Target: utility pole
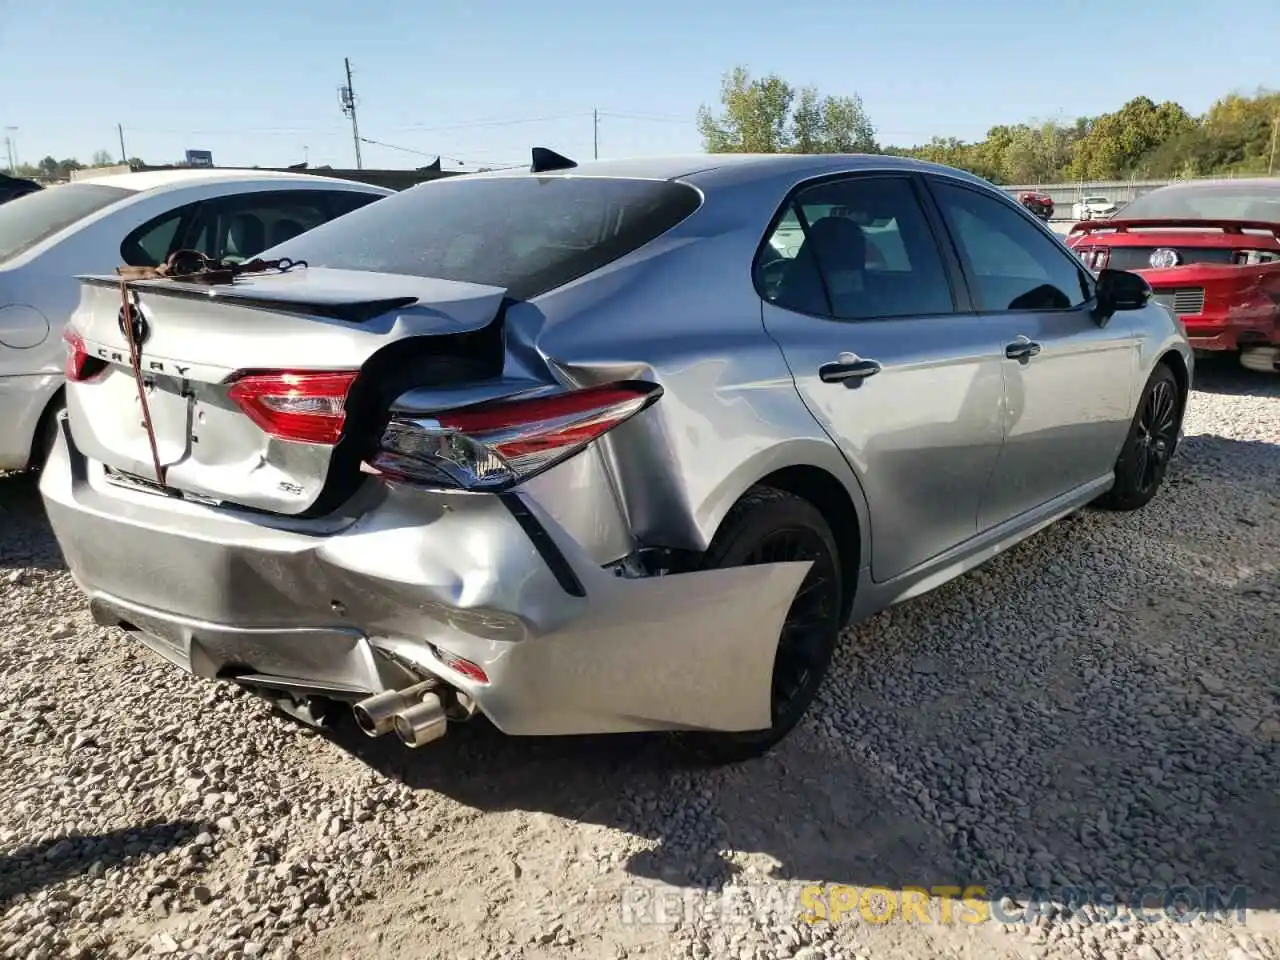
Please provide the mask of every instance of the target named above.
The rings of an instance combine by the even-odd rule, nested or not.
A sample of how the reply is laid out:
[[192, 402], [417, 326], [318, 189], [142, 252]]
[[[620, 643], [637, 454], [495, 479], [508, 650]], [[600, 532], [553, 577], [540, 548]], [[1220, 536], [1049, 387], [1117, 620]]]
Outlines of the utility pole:
[[343, 113], [351, 118], [353, 139], [357, 169], [362, 169], [362, 161], [356, 107], [356, 97], [354, 93], [350, 63], [348, 58], [344, 58], [344, 62], [346, 77], [346, 85], [340, 88], [340, 97]]
[[119, 139], [121, 163], [126, 165], [128, 161], [122, 125], [118, 123], [117, 127]]
[[593, 111], [593, 158], [598, 160], [599, 130], [599, 112], [597, 107]]
[[1273, 120], [1273, 127], [1270, 154], [1268, 169], [1268, 175], [1273, 175], [1275, 160], [1277, 145], [1277, 136], [1280, 131], [1280, 113]]
[[16, 126], [6, 126], [5, 144], [7, 153], [10, 174], [16, 174], [17, 158], [15, 141], [13, 135], [18, 129]]

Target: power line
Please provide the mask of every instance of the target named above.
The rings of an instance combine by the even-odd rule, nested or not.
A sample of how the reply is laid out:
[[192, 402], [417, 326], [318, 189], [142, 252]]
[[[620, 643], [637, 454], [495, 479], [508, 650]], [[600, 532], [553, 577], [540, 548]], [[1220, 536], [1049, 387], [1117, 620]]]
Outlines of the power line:
[[435, 151], [426, 151], [385, 142], [361, 136], [361, 142], [380, 147], [423, 157], [429, 157], [452, 161], [465, 166], [479, 166], [484, 165], [507, 164], [514, 166], [520, 166], [524, 165], [513, 161], [473, 160], [464, 160], [460, 158]]
[[553, 122], [574, 119], [579, 119], [593, 115], [589, 113], [576, 113], [547, 116], [477, 121], [464, 123], [436, 126], [414, 125], [403, 127], [386, 128], [396, 132], [445, 132], [449, 131], [490, 127], [502, 127], [534, 123]]
[[236, 130], [200, 130], [139, 127], [130, 125], [130, 133], [172, 135], [176, 136], [227, 137], [251, 135], [256, 136], [285, 136], [346, 137], [351, 135], [349, 129], [333, 128], [287, 128], [279, 127], [257, 128], [244, 128]]
[[599, 111], [601, 116], [641, 121], [689, 125], [695, 123], [695, 119], [687, 117], [683, 118], [667, 115], [659, 115], [609, 111]]

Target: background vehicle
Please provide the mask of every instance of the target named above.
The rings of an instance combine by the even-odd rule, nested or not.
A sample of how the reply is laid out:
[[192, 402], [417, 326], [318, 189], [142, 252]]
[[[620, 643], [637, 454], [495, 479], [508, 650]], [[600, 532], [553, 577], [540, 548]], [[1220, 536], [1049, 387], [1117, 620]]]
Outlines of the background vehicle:
[[1055, 208], [1053, 198], [1046, 194], [1031, 192], [1023, 192], [1018, 195], [1018, 201], [1034, 215], [1046, 222], [1052, 218]]
[[4, 203], [22, 196], [44, 189], [41, 185], [29, 179], [13, 177], [6, 174], [0, 173], [0, 204]]
[[1081, 199], [1072, 205], [1072, 218], [1078, 221], [1109, 218], [1117, 212], [1117, 205], [1105, 197], [1099, 196], [1092, 196]]
[[60, 399], [64, 353], [60, 332], [79, 300], [78, 274], [110, 272], [122, 264], [158, 266], [174, 249], [194, 249], [213, 257], [240, 260], [251, 258], [266, 247], [392, 193], [384, 188], [314, 176], [254, 171], [178, 170], [114, 175], [62, 185], [23, 196], [0, 207], [0, 470], [38, 466]]
[[1193, 348], [1202, 351], [1240, 351], [1243, 365], [1262, 371], [1276, 370], [1280, 356], [1280, 177], [1179, 183], [1163, 187], [1131, 202], [1118, 217], [1098, 224], [1076, 224], [1067, 239], [1085, 264], [1094, 269], [1110, 267], [1140, 272], [1154, 288], [1156, 299], [1170, 308], [1185, 325]]
[[[866, 156], [732, 155], [574, 164], [536, 150], [533, 167], [423, 184], [267, 251], [311, 266], [227, 283], [144, 281], [132, 285], [143, 325], [121, 324], [121, 290], [112, 276], [87, 281], [70, 335], [68, 410], [40, 487], [66, 561], [101, 623], [120, 625], [178, 665], [207, 678], [229, 678], [308, 718], [327, 700], [349, 700], [364, 731], [422, 745], [478, 711], [511, 735], [677, 730], [690, 748], [724, 760], [759, 753], [785, 736], [813, 701], [844, 624], [930, 589], [1091, 501], [1128, 511], [1151, 500], [1175, 448], [1193, 360], [1182, 334], [1139, 276], [1105, 271], [1095, 280], [1056, 236], [1005, 193], [961, 171], [904, 159]], [[136, 329], [148, 376], [139, 385], [130, 367], [125, 332]], [[139, 425], [139, 397], [146, 396], [154, 432]]]

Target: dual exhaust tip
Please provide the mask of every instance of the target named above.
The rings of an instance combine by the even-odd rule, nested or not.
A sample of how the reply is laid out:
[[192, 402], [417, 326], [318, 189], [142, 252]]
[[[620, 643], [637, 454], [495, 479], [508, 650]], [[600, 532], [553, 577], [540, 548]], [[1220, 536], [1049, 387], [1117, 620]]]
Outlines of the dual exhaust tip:
[[433, 679], [399, 690], [387, 691], [359, 701], [353, 708], [355, 720], [362, 732], [371, 737], [377, 737], [393, 731], [407, 747], [417, 748], [438, 740], [447, 733], [448, 719], [444, 703], [439, 692], [440, 682]]

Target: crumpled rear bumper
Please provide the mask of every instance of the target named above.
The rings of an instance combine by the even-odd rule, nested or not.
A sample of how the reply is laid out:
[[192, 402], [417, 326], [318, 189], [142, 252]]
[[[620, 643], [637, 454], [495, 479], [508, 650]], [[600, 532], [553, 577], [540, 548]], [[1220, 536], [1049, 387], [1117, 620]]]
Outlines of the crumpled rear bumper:
[[[153, 650], [199, 676], [213, 678], [248, 672], [275, 680], [279, 686], [351, 700], [433, 675], [467, 694], [498, 728], [513, 734], [597, 733], [665, 729], [751, 730], [768, 727], [772, 667], [780, 627], [809, 564], [776, 564], [648, 578], [622, 578], [592, 563], [567, 534], [527, 498], [435, 493], [371, 483], [349, 516], [306, 522], [214, 508], [110, 484], [102, 468], [77, 452], [65, 423], [40, 482], [46, 510], [71, 572], [90, 599], [99, 621], [130, 627]], [[449, 665], [457, 656], [482, 667], [488, 683], [460, 673]]]

